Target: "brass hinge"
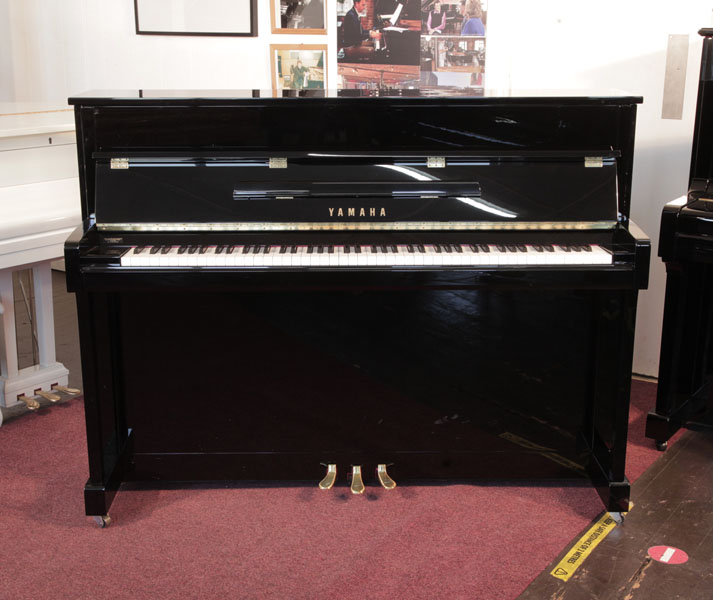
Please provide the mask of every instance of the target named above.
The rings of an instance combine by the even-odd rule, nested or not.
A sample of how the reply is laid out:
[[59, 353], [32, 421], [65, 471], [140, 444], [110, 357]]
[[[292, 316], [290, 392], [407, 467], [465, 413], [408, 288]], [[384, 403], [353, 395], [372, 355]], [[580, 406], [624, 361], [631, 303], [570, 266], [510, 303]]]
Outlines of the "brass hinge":
[[129, 169], [129, 158], [111, 158], [110, 161], [110, 169]]
[[603, 167], [603, 157], [585, 157], [584, 162], [586, 168], [596, 168]]
[[281, 157], [274, 157], [269, 159], [269, 168], [287, 168], [287, 158]]
[[446, 168], [446, 157], [427, 157], [427, 168]]

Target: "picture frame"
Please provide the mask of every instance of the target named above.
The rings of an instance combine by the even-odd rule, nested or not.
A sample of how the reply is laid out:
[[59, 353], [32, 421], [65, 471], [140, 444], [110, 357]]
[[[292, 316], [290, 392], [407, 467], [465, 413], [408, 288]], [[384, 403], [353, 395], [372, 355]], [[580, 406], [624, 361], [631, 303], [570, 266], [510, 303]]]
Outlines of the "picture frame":
[[137, 35], [205, 36], [257, 37], [257, 0], [134, 0], [135, 26]]
[[302, 90], [328, 89], [327, 84], [327, 73], [328, 45], [300, 44], [296, 45], [288, 44], [271, 44], [270, 49], [271, 77], [273, 90], [281, 90], [285, 89]]
[[327, 0], [270, 0], [270, 9], [272, 34], [294, 34], [303, 35], [307, 34], [326, 35], [327, 31]]

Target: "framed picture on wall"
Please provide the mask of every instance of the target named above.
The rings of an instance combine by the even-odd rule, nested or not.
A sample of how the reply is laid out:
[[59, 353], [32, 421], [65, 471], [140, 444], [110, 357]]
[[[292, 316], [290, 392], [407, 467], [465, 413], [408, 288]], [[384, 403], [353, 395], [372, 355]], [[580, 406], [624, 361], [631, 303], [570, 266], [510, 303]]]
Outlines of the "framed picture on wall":
[[290, 89], [294, 90], [327, 89], [327, 45], [300, 45], [278, 44], [270, 46], [272, 85], [274, 90]]
[[270, 0], [271, 6], [271, 13], [272, 33], [287, 34], [326, 34], [327, 17], [326, 12], [326, 0]]
[[153, 35], [231, 36], [257, 36], [257, 0], [134, 0], [136, 34]]

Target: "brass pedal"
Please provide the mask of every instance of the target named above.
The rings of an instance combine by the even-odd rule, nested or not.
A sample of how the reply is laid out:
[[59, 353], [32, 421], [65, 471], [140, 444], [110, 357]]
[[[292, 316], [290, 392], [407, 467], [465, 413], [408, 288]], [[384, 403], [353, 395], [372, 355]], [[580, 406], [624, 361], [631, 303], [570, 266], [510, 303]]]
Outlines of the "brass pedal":
[[383, 488], [387, 490], [391, 490], [395, 488], [397, 484], [388, 474], [386, 464], [379, 464], [377, 467], [377, 477], [379, 481]]
[[37, 390], [36, 389], [35, 394], [51, 402], [57, 402], [61, 400], [61, 398], [59, 395], [48, 392], [46, 392], [41, 390]]
[[25, 404], [28, 409], [32, 411], [36, 410], [40, 408], [40, 404], [35, 398], [26, 396], [24, 394], [18, 396], [17, 399]]
[[363, 494], [365, 490], [365, 486], [363, 482], [361, 471], [361, 466], [357, 465], [352, 467], [352, 471], [351, 492], [354, 494]]
[[62, 392], [69, 395], [77, 395], [81, 393], [81, 390], [76, 388], [72, 388], [64, 386], [58, 385], [56, 385], [51, 388], [55, 390]]
[[327, 464], [327, 472], [324, 478], [320, 481], [319, 486], [320, 489], [327, 490], [332, 488], [336, 480], [337, 472], [337, 468], [336, 464]]

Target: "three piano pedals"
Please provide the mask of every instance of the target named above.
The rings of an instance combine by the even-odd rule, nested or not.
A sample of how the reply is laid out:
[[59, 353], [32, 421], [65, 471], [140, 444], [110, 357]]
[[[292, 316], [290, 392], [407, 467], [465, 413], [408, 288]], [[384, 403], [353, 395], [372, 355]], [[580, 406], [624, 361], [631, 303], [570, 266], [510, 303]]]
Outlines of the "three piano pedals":
[[[72, 396], [80, 394], [82, 390], [59, 385], [52, 385], [52, 392], [46, 392], [40, 389], [35, 390], [34, 395], [54, 403], [55, 403], [61, 400], [61, 396], [53, 392], [56, 391]], [[24, 393], [17, 396], [18, 401], [23, 402], [30, 411], [40, 409], [40, 402], [34, 397], [26, 396]]]
[[[366, 489], [363, 481], [361, 465], [352, 465], [351, 482], [350, 489], [353, 494], [363, 494]], [[384, 489], [391, 490], [396, 487], [396, 483], [388, 474], [386, 464], [378, 464], [376, 471], [376, 475], [379, 482]], [[319, 484], [319, 488], [325, 490], [331, 489], [335, 484], [337, 476], [337, 464], [328, 464], [326, 474]]]

